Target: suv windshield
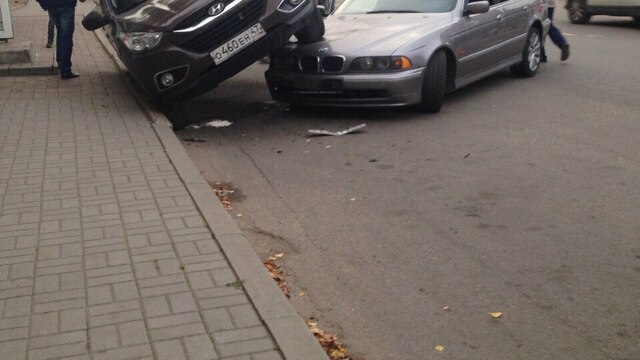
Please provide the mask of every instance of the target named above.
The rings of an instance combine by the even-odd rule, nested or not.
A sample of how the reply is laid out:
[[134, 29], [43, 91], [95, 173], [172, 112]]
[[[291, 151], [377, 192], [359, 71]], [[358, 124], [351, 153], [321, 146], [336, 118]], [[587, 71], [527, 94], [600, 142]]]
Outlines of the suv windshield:
[[137, 6], [142, 3], [146, 2], [148, 0], [110, 0], [110, 4], [111, 3], [116, 14], [119, 14], [131, 9]]
[[447, 12], [452, 11], [456, 4], [456, 0], [347, 0], [336, 10], [335, 14], [339, 15], [377, 13], [430, 13]]

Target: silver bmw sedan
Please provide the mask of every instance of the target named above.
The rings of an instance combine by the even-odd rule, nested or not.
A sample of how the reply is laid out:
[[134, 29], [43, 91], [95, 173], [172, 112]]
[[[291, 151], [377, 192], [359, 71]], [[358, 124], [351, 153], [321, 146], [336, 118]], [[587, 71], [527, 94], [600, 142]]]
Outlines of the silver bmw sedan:
[[293, 43], [272, 52], [270, 68], [265, 74], [271, 95], [276, 100], [297, 104], [329, 106], [401, 106], [416, 105], [425, 112], [439, 112], [445, 94], [509, 67], [514, 75], [524, 77], [535, 76], [540, 64], [540, 51], [550, 25], [544, 0], [346, 0], [332, 12], [333, 1], [327, 1], [327, 12], [333, 13], [325, 20], [326, 34], [322, 41], [306, 45]]

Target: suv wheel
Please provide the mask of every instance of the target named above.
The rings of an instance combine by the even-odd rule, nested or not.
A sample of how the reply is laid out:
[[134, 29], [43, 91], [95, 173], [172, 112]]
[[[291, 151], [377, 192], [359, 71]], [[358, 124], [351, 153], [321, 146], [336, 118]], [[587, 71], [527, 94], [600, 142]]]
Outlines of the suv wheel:
[[324, 21], [321, 15], [319, 10], [317, 9], [311, 17], [312, 20], [310, 24], [295, 33], [295, 37], [297, 38], [299, 43], [303, 44], [307, 44], [316, 42], [322, 39], [324, 35], [325, 31]]
[[586, 7], [586, 0], [569, 0], [567, 4], [568, 13], [569, 19], [572, 23], [577, 24], [585, 24], [590, 20], [591, 14], [587, 12]]
[[535, 75], [540, 65], [541, 47], [541, 40], [540, 31], [535, 27], [530, 29], [523, 53], [523, 59], [519, 64], [513, 65], [510, 69], [513, 74], [520, 77], [531, 77]]

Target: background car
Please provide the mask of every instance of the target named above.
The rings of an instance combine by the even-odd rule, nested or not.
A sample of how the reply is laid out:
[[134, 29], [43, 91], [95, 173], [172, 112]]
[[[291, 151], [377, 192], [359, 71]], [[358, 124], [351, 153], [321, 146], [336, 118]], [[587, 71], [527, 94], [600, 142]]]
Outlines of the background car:
[[593, 15], [626, 16], [630, 16], [634, 18], [636, 22], [640, 23], [640, 0], [568, 0], [566, 4], [569, 19], [572, 23], [581, 24], [587, 23]]
[[[456, 0], [346, 0], [327, 18], [325, 40], [311, 44], [291, 44], [272, 52], [270, 68], [265, 74], [272, 97], [277, 100], [298, 104], [338, 106], [401, 106], [417, 104], [423, 111], [439, 112], [445, 94], [503, 69], [510, 68], [515, 75], [527, 77], [533, 76], [539, 68], [540, 50], [550, 24], [543, 0], [510, 0], [497, 2]], [[329, 0], [322, 5], [331, 9], [334, 2]]]
[[109, 37], [122, 61], [143, 89], [162, 104], [172, 103], [190, 98], [208, 90], [241, 71], [265, 55], [272, 49], [286, 43], [293, 34], [300, 42], [307, 43], [321, 39], [324, 33], [324, 22], [317, 9], [316, 0], [194, 0], [172, 1], [140, 0], [95, 0], [97, 8], [83, 19], [83, 26], [91, 31], [107, 25]]

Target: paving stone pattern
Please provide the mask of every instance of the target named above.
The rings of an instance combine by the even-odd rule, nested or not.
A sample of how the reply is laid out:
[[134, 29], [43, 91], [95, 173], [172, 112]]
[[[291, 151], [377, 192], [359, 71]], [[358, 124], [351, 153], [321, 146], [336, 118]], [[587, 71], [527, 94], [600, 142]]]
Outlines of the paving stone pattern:
[[[172, 359], [282, 360], [272, 338], [243, 290], [227, 285], [238, 280], [169, 160], [152, 128], [129, 92], [124, 78], [91, 33], [84, 31], [78, 23], [75, 37], [74, 66], [82, 74], [78, 80], [61, 81], [56, 77], [5, 77], [0, 82], [0, 356], [3, 360], [24, 359]], [[20, 21], [36, 21], [31, 16]]]

